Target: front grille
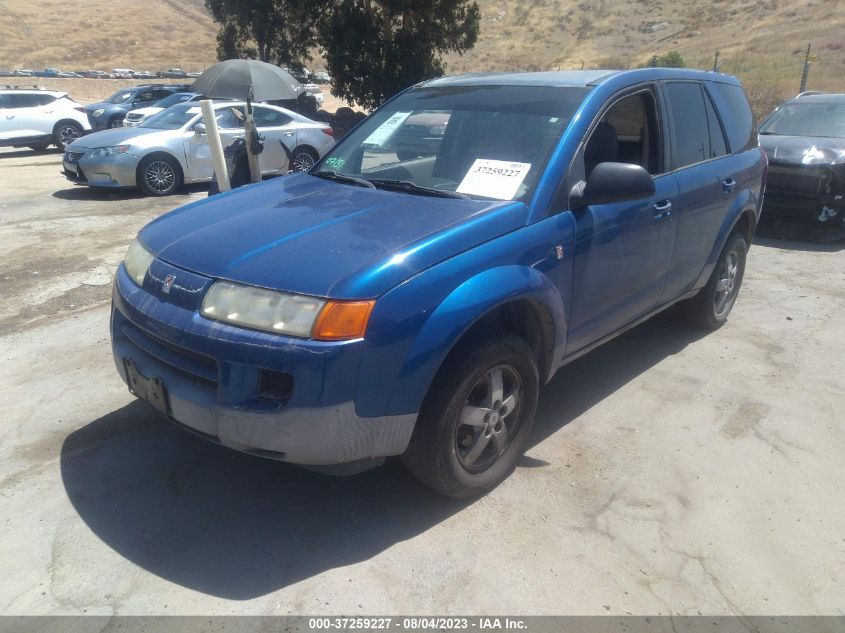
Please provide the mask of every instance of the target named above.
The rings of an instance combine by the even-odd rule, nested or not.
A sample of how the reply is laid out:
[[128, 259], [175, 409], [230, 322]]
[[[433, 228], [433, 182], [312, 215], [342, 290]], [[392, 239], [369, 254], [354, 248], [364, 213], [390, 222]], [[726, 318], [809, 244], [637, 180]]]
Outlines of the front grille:
[[218, 366], [216, 361], [212, 358], [174, 344], [150, 333], [142, 330], [127, 322], [122, 325], [122, 333], [134, 344], [144, 352], [183, 374], [216, 387], [218, 380]]
[[778, 195], [801, 195], [814, 196], [830, 194], [831, 176], [828, 172], [809, 167], [788, 167], [777, 165], [770, 165], [766, 185], [766, 193]]

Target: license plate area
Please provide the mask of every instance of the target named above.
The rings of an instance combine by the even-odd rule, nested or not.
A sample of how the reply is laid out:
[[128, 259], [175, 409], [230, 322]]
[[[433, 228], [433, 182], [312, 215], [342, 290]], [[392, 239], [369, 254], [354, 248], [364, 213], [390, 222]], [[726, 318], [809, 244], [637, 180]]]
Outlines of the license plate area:
[[168, 396], [161, 377], [151, 378], [144, 376], [135, 364], [130, 358], [124, 358], [123, 362], [126, 373], [129, 390], [135, 396], [149, 403], [155, 408], [166, 415], [170, 415], [171, 411]]

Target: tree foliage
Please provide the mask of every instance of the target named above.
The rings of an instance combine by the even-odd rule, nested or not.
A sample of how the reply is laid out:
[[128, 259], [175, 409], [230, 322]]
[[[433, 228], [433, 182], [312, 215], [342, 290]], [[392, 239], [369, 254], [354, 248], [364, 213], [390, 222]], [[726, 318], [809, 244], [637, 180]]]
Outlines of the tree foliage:
[[319, 42], [324, 52], [334, 94], [368, 108], [376, 107], [395, 93], [422, 80], [442, 75], [446, 69], [441, 56], [448, 52], [462, 53], [474, 47], [479, 31], [480, 13], [477, 3], [469, 0], [339, 0], [329, 12], [320, 29]]
[[252, 58], [301, 71], [310, 56], [310, 52], [317, 44], [318, 26], [331, 4], [331, 0], [205, 0], [206, 7], [220, 27], [217, 39], [217, 55], [220, 60], [236, 58]]
[[673, 50], [663, 55], [653, 55], [649, 60], [647, 67], [653, 67], [680, 68], [686, 67], [685, 61], [681, 54], [677, 50]]

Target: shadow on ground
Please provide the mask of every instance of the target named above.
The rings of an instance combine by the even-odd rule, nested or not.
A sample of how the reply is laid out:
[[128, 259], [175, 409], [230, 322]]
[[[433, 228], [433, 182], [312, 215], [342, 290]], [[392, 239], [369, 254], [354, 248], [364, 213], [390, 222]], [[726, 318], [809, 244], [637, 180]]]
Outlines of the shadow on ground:
[[813, 241], [809, 238], [802, 240], [767, 236], [758, 234], [754, 236], [753, 244], [786, 250], [796, 251], [817, 252], [837, 252], [845, 249], [845, 239], [829, 241]]
[[62, 156], [62, 151], [54, 147], [48, 147], [50, 148], [44, 149], [16, 148], [10, 151], [4, 151], [0, 152], [0, 159], [15, 158], [19, 158], [51, 156]]
[[[68, 188], [55, 191], [52, 196], [59, 199], [74, 201], [104, 201], [137, 199], [149, 197], [136, 188], [121, 188], [117, 189], [96, 187], [81, 185], [74, 185]], [[178, 199], [179, 194], [207, 193], [209, 187], [208, 183], [186, 184], [176, 192], [173, 198]]]
[[[439, 497], [409, 477], [395, 458], [380, 468], [349, 478], [331, 478], [288, 465], [241, 454], [205, 441], [170, 425], [146, 405], [136, 401], [86, 425], [66, 438], [61, 451], [61, 471], [67, 494], [80, 516], [99, 538], [133, 563], [172, 582], [210, 595], [241, 600], [257, 597], [329, 570], [369, 559], [393, 545], [419, 535], [470, 504]], [[657, 317], [565, 368], [542, 391], [533, 445], [561, 429], [583, 412], [666, 357], [679, 352], [701, 334], [678, 326], [667, 316]], [[525, 457], [520, 467], [541, 467], [546, 463]]]

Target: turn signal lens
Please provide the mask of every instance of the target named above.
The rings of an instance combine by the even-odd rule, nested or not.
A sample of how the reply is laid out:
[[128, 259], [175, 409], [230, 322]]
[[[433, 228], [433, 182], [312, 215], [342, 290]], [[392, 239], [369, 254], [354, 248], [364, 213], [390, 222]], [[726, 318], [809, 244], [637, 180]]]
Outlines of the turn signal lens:
[[313, 328], [312, 337], [321, 340], [342, 340], [360, 338], [364, 336], [375, 301], [328, 301], [322, 310]]

